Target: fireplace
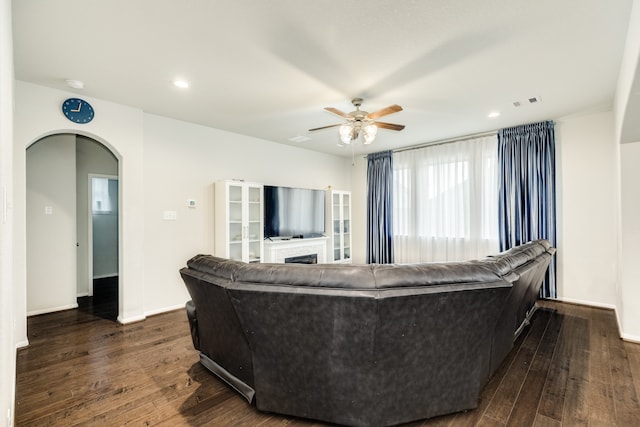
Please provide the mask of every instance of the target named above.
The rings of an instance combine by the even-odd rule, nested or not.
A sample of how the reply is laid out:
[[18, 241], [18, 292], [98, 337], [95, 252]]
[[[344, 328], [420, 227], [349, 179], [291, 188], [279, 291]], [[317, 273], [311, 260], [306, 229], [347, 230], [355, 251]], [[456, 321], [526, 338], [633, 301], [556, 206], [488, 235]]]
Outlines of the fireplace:
[[317, 264], [317, 260], [318, 260], [317, 254], [313, 253], [315, 254], [309, 254], [289, 257], [285, 258], [284, 261], [285, 263], [289, 263], [312, 264]]
[[[264, 241], [264, 254], [262, 262], [269, 263], [301, 262], [308, 263], [317, 263], [322, 264], [327, 262], [328, 237], [320, 237], [318, 238], [275, 239], [271, 240], [268, 239]], [[309, 256], [313, 257], [310, 260], [305, 259]], [[296, 260], [298, 257], [302, 257], [300, 261]]]

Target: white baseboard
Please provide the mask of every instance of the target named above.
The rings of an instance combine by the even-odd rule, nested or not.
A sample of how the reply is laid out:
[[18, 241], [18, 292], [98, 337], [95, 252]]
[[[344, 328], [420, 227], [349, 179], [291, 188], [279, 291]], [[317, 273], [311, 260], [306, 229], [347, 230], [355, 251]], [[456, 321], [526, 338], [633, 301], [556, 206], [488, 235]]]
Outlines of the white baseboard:
[[155, 315], [173, 311], [183, 309], [185, 305], [183, 304], [180, 304], [161, 308], [147, 311], [145, 311], [143, 315], [134, 316], [128, 317], [124, 317], [118, 316], [117, 321], [122, 324], [128, 324], [142, 321], [146, 319], [147, 317]]
[[23, 341], [20, 341], [16, 343], [16, 349], [18, 349], [26, 347], [29, 345], [29, 341], [27, 340]]
[[640, 344], [640, 336], [636, 336], [627, 334], [622, 334], [622, 339], [629, 342], [636, 343]]
[[622, 325], [618, 310], [617, 312], [617, 309], [614, 309], [615, 316], [617, 324], [618, 331], [620, 336], [623, 337], [624, 335], [622, 328]]
[[130, 317], [124, 318], [119, 315], [117, 318], [117, 321], [122, 324], [128, 324], [142, 321], [146, 319], [145, 315], [132, 316]]
[[568, 298], [558, 298], [557, 301], [563, 302], [593, 307], [613, 310], [616, 319], [618, 334], [623, 340], [635, 343], [640, 343], [640, 336], [637, 336], [624, 333], [622, 330], [621, 322], [618, 311], [614, 304], [606, 304]]
[[146, 317], [147, 316], [151, 316], [168, 312], [177, 310], [185, 308], [185, 304], [180, 304], [178, 305], [177, 305], [166, 307], [160, 309], [152, 310], [145, 312]]
[[582, 300], [569, 298], [557, 298], [557, 301], [586, 306], [614, 310], [616, 310], [616, 306], [613, 304], [609, 304], [599, 303], [591, 301]]
[[118, 316], [118, 322], [122, 324], [127, 324], [142, 321], [146, 319], [147, 317], [168, 312], [173, 311], [184, 308], [184, 304], [180, 304], [178, 305], [170, 306], [152, 310], [145, 311], [143, 315], [135, 316], [124, 318]]
[[87, 292], [81, 292], [83, 293], [78, 293], [77, 296], [78, 298], [82, 297], [89, 296], [89, 293]]
[[65, 310], [78, 308], [78, 304], [76, 303], [75, 303], [67, 305], [38, 310], [27, 312], [27, 317], [33, 316], [35, 315], [51, 313]]

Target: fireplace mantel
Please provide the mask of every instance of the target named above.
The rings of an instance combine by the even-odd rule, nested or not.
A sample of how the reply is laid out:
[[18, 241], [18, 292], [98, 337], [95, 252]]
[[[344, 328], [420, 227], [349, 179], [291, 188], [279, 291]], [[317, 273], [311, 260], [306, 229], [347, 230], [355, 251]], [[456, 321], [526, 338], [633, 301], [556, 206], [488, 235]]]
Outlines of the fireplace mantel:
[[319, 237], [317, 238], [306, 238], [267, 240], [264, 241], [264, 263], [284, 263], [286, 258], [311, 254], [317, 254], [317, 263], [327, 263], [327, 251], [328, 237]]

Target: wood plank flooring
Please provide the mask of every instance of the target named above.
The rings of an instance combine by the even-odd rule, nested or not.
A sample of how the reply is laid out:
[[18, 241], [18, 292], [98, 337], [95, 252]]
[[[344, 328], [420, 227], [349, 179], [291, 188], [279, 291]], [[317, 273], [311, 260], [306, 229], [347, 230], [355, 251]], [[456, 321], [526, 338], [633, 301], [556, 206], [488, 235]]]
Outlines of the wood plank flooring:
[[[191, 343], [186, 316], [183, 310], [158, 315], [130, 325], [120, 325], [86, 310], [70, 310], [28, 318], [30, 347], [18, 351], [17, 368], [16, 426], [122, 426], [323, 426], [327, 424], [259, 412], [198, 363], [198, 356]], [[541, 306], [507, 358], [483, 390], [477, 409], [408, 424], [404, 427], [433, 426], [526, 426], [547, 427], [570, 426], [640, 426], [640, 345], [619, 340], [613, 311], [540, 300]]]
[[111, 320], [117, 320], [118, 312], [118, 305], [119, 293], [118, 284], [119, 280], [118, 276], [111, 276], [109, 277], [93, 279], [93, 296], [86, 296], [77, 298], [79, 309], [93, 314], [96, 316]]

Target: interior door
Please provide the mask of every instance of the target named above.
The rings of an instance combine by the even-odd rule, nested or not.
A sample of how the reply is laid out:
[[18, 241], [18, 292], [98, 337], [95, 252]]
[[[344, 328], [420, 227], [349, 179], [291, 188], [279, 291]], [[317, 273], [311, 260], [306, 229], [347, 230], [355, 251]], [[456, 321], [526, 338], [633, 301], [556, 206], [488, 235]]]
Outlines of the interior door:
[[[89, 229], [91, 254], [89, 258], [90, 284], [96, 279], [118, 276], [118, 218], [119, 214], [118, 197], [118, 178], [114, 176], [98, 175], [91, 174], [90, 179], [90, 212]], [[93, 294], [92, 288], [89, 294]]]

